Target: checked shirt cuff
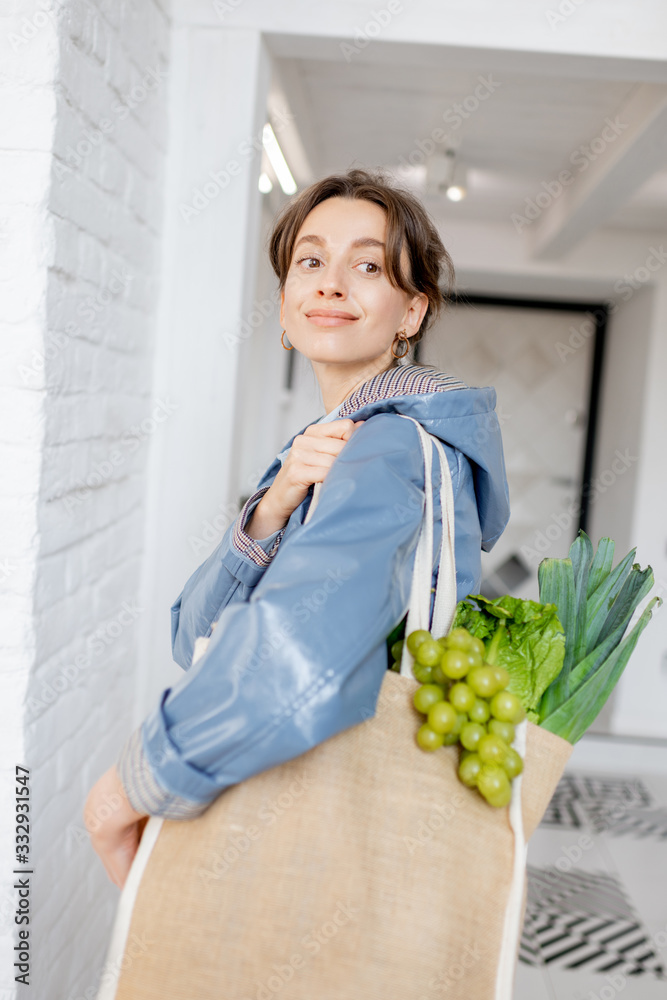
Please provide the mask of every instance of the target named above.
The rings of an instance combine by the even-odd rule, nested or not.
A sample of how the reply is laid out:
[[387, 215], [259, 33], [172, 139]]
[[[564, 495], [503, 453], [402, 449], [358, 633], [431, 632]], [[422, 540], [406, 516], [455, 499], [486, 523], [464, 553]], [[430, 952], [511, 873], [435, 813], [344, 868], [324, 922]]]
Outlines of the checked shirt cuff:
[[211, 803], [199, 803], [181, 797], [167, 791], [156, 780], [150, 767], [149, 761], [143, 747], [141, 725], [129, 736], [115, 765], [129, 802], [133, 809], [139, 813], [163, 817], [167, 819], [188, 819], [199, 815], [205, 811]]
[[254, 539], [243, 530], [255, 507], [270, 487], [263, 487], [251, 496], [245, 503], [234, 524], [231, 541], [232, 547], [240, 554], [249, 559], [258, 566], [264, 568], [269, 565], [282, 539], [286, 526], [263, 539]]

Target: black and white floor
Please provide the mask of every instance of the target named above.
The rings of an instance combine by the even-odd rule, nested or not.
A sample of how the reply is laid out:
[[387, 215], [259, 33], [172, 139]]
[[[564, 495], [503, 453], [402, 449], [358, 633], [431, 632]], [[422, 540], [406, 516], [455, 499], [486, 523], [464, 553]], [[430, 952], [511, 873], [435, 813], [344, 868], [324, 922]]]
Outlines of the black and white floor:
[[577, 745], [543, 822], [530, 841], [528, 855], [528, 900], [514, 1000], [667, 1000], [667, 744], [656, 741], [633, 741], [588, 735]]

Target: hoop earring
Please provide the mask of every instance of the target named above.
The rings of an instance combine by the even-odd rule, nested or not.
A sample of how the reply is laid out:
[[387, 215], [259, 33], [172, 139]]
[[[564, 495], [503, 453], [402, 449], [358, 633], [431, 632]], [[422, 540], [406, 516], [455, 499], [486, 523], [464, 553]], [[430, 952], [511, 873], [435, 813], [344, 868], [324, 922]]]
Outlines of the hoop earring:
[[405, 357], [409, 351], [409, 347], [410, 347], [408, 338], [400, 335], [407, 332], [403, 330], [398, 332], [396, 336], [398, 337], [399, 343], [403, 343], [405, 346], [405, 350], [400, 354], [396, 354], [394, 350], [394, 346], [396, 341], [396, 337], [394, 340], [391, 351], [392, 355], [395, 359], [401, 359]]
[[286, 330], [283, 330], [281, 334], [281, 343], [284, 349], [287, 350], [291, 350], [293, 349], [293, 345], [286, 347], [283, 340]]

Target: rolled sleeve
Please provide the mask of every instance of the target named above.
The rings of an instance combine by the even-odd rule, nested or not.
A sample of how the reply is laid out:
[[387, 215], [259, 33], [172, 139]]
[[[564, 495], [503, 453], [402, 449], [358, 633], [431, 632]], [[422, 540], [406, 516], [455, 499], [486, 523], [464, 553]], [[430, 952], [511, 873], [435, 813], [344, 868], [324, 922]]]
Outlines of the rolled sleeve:
[[194, 801], [174, 794], [166, 790], [156, 779], [143, 744], [142, 727], [137, 727], [124, 744], [116, 764], [116, 768], [130, 805], [136, 812], [172, 819], [185, 819], [197, 817], [208, 808], [209, 802]]
[[252, 563], [264, 570], [270, 563], [277, 550], [285, 531], [285, 526], [263, 539], [254, 539], [243, 530], [259, 502], [270, 487], [268, 486], [257, 491], [247, 500], [234, 524], [231, 541], [232, 548], [239, 554], [248, 558]]

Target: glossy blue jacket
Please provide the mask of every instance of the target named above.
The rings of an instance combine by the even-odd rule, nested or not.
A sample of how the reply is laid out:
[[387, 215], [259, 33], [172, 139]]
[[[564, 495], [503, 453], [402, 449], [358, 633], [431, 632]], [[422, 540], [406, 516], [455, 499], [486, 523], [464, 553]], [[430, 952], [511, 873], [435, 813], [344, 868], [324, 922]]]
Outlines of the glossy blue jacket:
[[[140, 812], [177, 819], [198, 814], [225, 788], [304, 752], [333, 735], [373, 715], [387, 666], [386, 637], [407, 613], [414, 557], [424, 504], [424, 463], [416, 426], [397, 414], [408, 414], [443, 441], [450, 467], [455, 503], [455, 547], [458, 599], [479, 591], [481, 550], [491, 549], [509, 520], [509, 502], [495, 392], [493, 388], [470, 388], [432, 367], [406, 364], [370, 378], [326, 418], [363, 420], [333, 463], [323, 483], [314, 516], [304, 525], [313, 487], [282, 530], [258, 542], [242, 530], [251, 513], [276, 476], [294, 438], [263, 474], [257, 489], [214, 551], [187, 581], [171, 609], [173, 657], [187, 671], [125, 743], [117, 766], [131, 805]], [[437, 564], [441, 533], [438, 456], [433, 448], [434, 560]], [[191, 669], [195, 638], [211, 635], [207, 651]]]

